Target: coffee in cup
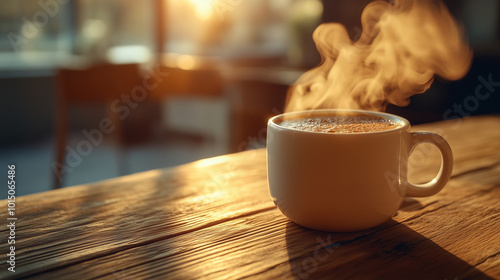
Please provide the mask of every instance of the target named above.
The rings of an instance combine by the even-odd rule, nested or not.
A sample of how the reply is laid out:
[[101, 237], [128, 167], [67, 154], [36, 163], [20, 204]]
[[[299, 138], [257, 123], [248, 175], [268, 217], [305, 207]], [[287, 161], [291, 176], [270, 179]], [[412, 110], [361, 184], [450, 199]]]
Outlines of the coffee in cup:
[[376, 116], [350, 113], [345, 113], [333, 115], [331, 114], [326, 114], [312, 113], [303, 117], [290, 117], [283, 119], [279, 125], [288, 128], [312, 132], [335, 133], [358, 133], [375, 132], [395, 129], [402, 126], [402, 125], [387, 118]]

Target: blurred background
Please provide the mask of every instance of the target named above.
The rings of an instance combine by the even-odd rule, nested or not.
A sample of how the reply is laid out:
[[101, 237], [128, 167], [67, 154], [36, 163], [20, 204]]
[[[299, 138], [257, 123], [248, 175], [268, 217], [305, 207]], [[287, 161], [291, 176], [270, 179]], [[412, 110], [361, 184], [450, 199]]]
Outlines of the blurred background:
[[[55, 185], [66, 186], [87, 183], [147, 170], [173, 166], [208, 157], [265, 147], [266, 119], [283, 111], [288, 87], [305, 71], [318, 64], [320, 60], [311, 37], [313, 30], [322, 22], [339, 22], [345, 25], [352, 39], [357, 39], [361, 31], [360, 14], [369, 1], [363, 0], [142, 0], [0, 0], [0, 11], [0, 162], [5, 169], [7, 164], [17, 164], [17, 194], [21, 195], [52, 189]], [[414, 96], [410, 105], [403, 108], [392, 106], [387, 111], [406, 117], [414, 124], [451, 119], [455, 117], [496, 113], [500, 112], [499, 86], [485, 85], [488, 81], [500, 82], [500, 2], [495, 0], [461, 0], [444, 2], [465, 27], [475, 56], [472, 67], [466, 78], [456, 82], [436, 81], [427, 93]], [[475, 97], [476, 89], [480, 84], [492, 94], [484, 101]], [[64, 165], [62, 180], [54, 179], [54, 173]]]

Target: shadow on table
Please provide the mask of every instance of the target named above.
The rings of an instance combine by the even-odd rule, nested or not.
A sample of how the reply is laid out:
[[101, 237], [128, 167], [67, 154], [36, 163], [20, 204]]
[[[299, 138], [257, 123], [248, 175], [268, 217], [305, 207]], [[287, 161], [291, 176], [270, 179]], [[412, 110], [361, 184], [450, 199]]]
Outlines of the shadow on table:
[[290, 270], [283, 275], [282, 279], [365, 279], [432, 279], [451, 280], [467, 278], [482, 279], [493, 279], [458, 257], [447, 251], [429, 239], [406, 226], [391, 220], [378, 227], [363, 231], [351, 233], [332, 233], [310, 230], [289, 222], [286, 227], [286, 243], [290, 266]]
[[403, 201], [403, 202], [399, 210], [400, 211], [407, 212], [411, 212], [421, 210], [423, 207], [419, 200], [410, 197], [406, 197]]

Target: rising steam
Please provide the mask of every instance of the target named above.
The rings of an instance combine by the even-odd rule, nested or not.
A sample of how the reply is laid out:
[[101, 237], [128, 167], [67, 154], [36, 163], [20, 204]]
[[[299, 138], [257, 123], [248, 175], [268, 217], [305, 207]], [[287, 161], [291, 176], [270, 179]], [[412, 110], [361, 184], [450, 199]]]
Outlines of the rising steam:
[[376, 110], [383, 111], [388, 103], [400, 106], [409, 105], [409, 96], [426, 91], [432, 83], [435, 75], [448, 80], [456, 80], [461, 78], [468, 72], [472, 57], [472, 53], [459, 27], [444, 4], [438, 1], [406, 0], [392, 1], [394, 2], [375, 1], [366, 6], [361, 17], [363, 32], [357, 42], [352, 42], [344, 26], [334, 23], [322, 24], [314, 31], [313, 38], [324, 61], [319, 66], [305, 73], [290, 90], [286, 111], [295, 111], [322, 108], [339, 108]]

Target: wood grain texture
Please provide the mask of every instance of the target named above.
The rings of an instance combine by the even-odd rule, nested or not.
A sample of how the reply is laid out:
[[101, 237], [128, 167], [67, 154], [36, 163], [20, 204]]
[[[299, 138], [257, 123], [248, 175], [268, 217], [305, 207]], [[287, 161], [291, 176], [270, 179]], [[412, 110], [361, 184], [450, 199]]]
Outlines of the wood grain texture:
[[[455, 165], [452, 180], [437, 196], [406, 200], [393, 219], [376, 228], [353, 233], [331, 233], [308, 230], [289, 221], [275, 208], [268, 195], [266, 176], [265, 150], [255, 150], [204, 160], [170, 169], [155, 170], [92, 184], [72, 187], [17, 198], [18, 220], [16, 250], [16, 273], [8, 272], [6, 261], [7, 243], [0, 243], [0, 279], [26, 278], [31, 279], [139, 279], [146, 278], [169, 279], [333, 279], [500, 279], [500, 117], [474, 117], [455, 122], [444, 122], [414, 127], [415, 130], [435, 131], [445, 136], [454, 151]], [[424, 181], [434, 176], [432, 161], [440, 155], [424, 150], [425, 160], [413, 159], [414, 179]], [[9, 232], [2, 226], [1, 233], [5, 237]], [[0, 218], [6, 221], [6, 213], [2, 212]]]

